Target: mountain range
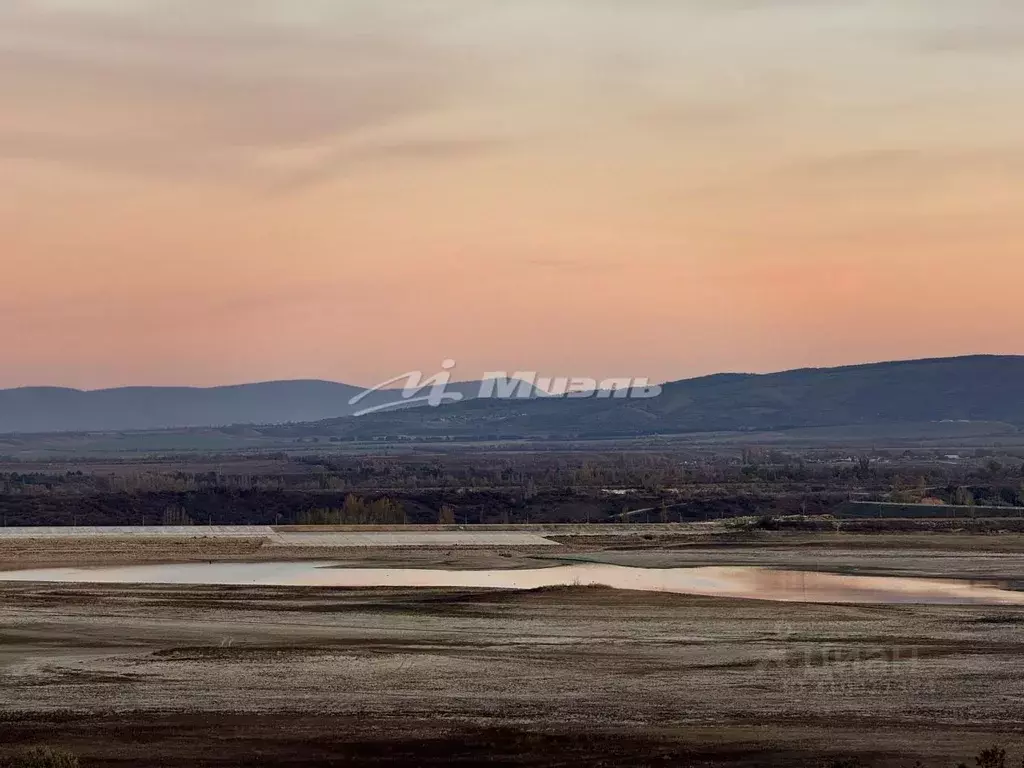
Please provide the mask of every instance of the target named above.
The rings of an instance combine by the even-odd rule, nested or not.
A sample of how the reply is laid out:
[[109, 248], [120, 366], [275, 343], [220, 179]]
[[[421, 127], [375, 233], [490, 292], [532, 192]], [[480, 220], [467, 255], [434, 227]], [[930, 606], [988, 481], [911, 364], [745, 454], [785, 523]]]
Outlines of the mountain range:
[[356, 440], [390, 436], [477, 438], [614, 436], [717, 431], [751, 431], [851, 425], [881, 425], [945, 421], [994, 421], [1024, 427], [1024, 356], [975, 356], [788, 371], [770, 374], [720, 374], [665, 384], [661, 396], [651, 399], [572, 399], [547, 397], [522, 400], [478, 399], [479, 381], [449, 385], [466, 396], [462, 402], [436, 407], [405, 408], [355, 417], [356, 410], [400, 399], [400, 392], [383, 390], [352, 407], [348, 401], [364, 390], [350, 385], [318, 381], [275, 382], [206, 389], [174, 388], [125, 388], [90, 392], [51, 388], [26, 388], [0, 391], [0, 432], [117, 431], [244, 424], [269, 425], [259, 431], [271, 436], [332, 435]]
[[[51, 387], [30, 387], [0, 390], [0, 433], [101, 432], [254, 424], [271, 425], [349, 417], [362, 410], [402, 400], [402, 390], [386, 389], [368, 394], [353, 406], [350, 401], [366, 391], [362, 387], [326, 381], [298, 380], [257, 383], [209, 388], [173, 387], [130, 387], [89, 391]], [[447, 389], [469, 398], [479, 394], [480, 382], [451, 383]]]
[[[1001, 422], [1024, 428], [1024, 357], [977, 356], [870, 364], [833, 368], [795, 370], [769, 374], [721, 374], [664, 384], [661, 396], [651, 399], [540, 399], [521, 402], [479, 399], [444, 407], [375, 414], [358, 419], [334, 420], [298, 428], [299, 432], [369, 440], [380, 436], [441, 437], [466, 439], [525, 438], [586, 438], [680, 433], [761, 431], [821, 427], [917, 424], [925, 422]], [[290, 434], [283, 427], [277, 433]]]

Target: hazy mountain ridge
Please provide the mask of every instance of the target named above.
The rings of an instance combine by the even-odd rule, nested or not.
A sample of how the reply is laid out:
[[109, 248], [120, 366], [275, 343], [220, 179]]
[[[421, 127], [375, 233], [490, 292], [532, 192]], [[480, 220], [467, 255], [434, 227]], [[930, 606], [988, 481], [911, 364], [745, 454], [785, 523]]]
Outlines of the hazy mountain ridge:
[[350, 418], [358, 410], [402, 399], [400, 389], [375, 392], [353, 407], [348, 401], [364, 390], [350, 385], [321, 381], [271, 382], [204, 389], [136, 387], [88, 392], [47, 387], [0, 390], [0, 432], [117, 431], [260, 424], [260, 433], [276, 437], [327, 435], [353, 439], [371, 439], [390, 436], [479, 438], [484, 437], [563, 437], [783, 429], [851, 425], [879, 425], [950, 420], [1007, 422], [1024, 428], [1024, 356], [974, 356], [794, 370], [769, 374], [719, 374], [665, 384], [661, 397], [637, 400], [541, 398], [533, 400], [478, 400], [479, 382], [451, 383], [449, 390], [463, 393], [465, 401], [436, 408], [408, 408]]
[[357, 438], [369, 438], [389, 435], [475, 437], [588, 437], [681, 432], [753, 431], [853, 425], [879, 425], [944, 421], [992, 421], [1024, 426], [1024, 356], [976, 356], [881, 363], [833, 368], [802, 369], [770, 374], [723, 374], [667, 383], [660, 397], [646, 400], [540, 400], [524, 402], [477, 400], [441, 408], [372, 415], [356, 420], [327, 422], [308, 426], [309, 430]]
[[[362, 387], [320, 380], [266, 382], [205, 388], [181, 387], [126, 387], [91, 391], [53, 387], [28, 387], [0, 390], [0, 433], [93, 432], [144, 430], [176, 428], [302, 423], [349, 416], [362, 409], [402, 400], [400, 390], [384, 390], [370, 394], [355, 405], [350, 404], [351, 399], [365, 391]], [[480, 389], [480, 382], [458, 382], [449, 385], [449, 390], [460, 392], [467, 398], [476, 397]]]

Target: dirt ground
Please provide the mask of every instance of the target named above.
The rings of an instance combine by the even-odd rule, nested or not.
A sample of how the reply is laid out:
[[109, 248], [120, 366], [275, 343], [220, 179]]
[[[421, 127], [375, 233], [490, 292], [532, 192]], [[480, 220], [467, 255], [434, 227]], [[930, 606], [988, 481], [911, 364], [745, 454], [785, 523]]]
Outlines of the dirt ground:
[[486, 547], [468, 546], [446, 547], [362, 547], [270, 546], [266, 540], [257, 538], [120, 538], [94, 537], [78, 539], [34, 539], [0, 540], [0, 571], [50, 567], [130, 565], [199, 562], [250, 562], [316, 560], [342, 560], [352, 567], [372, 567], [377, 566], [470, 569], [507, 568], [536, 568], [544, 565], [543, 557], [551, 555], [553, 548], [561, 554], [600, 551], [600, 547], [561, 548], [543, 547]]
[[[35, 744], [62, 746], [80, 754], [83, 766], [389, 766], [506, 764], [531, 766], [818, 765], [852, 756], [876, 766], [951, 766], [998, 742], [1018, 760], [1024, 753], [1024, 608], [998, 606], [843, 606], [732, 600], [573, 587], [517, 592], [478, 590], [100, 586], [0, 583], [0, 754]], [[857, 568], [902, 574], [1024, 574], [1017, 544], [968, 548], [949, 537], [918, 542], [833, 540], [768, 537], [753, 543], [617, 550], [574, 543], [562, 556], [632, 564], [675, 565], [764, 561], [784, 567]], [[536, 563], [526, 552], [349, 552], [350, 564]]]
[[[33, 568], [192, 562], [342, 560], [353, 567], [408, 567], [460, 569], [531, 568], [568, 562], [590, 561], [647, 567], [682, 567], [708, 565], [769, 565], [773, 567], [885, 574], [1010, 579], [1024, 578], [1024, 534], [1005, 532], [999, 534], [928, 532], [921, 533], [757, 532], [730, 530], [719, 523], [678, 526], [536, 526], [528, 528], [562, 546], [457, 546], [381, 547], [285, 546], [260, 537], [118, 537], [42, 538], [0, 537], [0, 571]], [[341, 529], [326, 526], [318, 528], [288, 528], [293, 531], [332, 531]]]

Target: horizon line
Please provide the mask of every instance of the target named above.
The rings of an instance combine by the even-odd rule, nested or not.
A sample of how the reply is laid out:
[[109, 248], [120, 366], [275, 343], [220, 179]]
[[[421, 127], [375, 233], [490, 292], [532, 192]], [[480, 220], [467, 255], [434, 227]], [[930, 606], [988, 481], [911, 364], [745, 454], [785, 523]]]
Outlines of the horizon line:
[[[349, 387], [355, 389], [369, 389], [371, 385], [367, 386], [329, 379], [313, 378], [294, 378], [290, 379], [272, 379], [202, 386], [194, 385], [130, 384], [89, 389], [67, 386], [44, 384], [0, 387], [0, 392], [11, 392], [25, 390], [49, 390], [89, 394], [130, 390], [176, 390], [207, 391], [269, 385], [304, 384], [323, 384]], [[652, 383], [664, 385], [685, 381], [691, 381], [721, 376], [766, 376], [805, 371], [826, 370], [840, 370], [885, 365], [978, 359], [1024, 358], [1024, 354], [972, 353], [968, 354], [931, 357], [880, 360], [820, 366], [804, 366], [765, 371], [718, 371]], [[479, 383], [493, 377], [480, 376], [480, 378], [452, 379], [450, 385]], [[514, 374], [521, 371], [500, 371], [514, 379]]]

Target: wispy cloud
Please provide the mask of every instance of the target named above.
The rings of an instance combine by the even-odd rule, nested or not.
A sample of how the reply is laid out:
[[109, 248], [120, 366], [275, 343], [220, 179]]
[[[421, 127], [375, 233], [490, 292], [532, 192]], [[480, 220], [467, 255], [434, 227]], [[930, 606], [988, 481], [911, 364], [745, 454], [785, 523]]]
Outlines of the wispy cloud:
[[[716, 131], [729, 131], [737, 141], [757, 141], [765, 123], [813, 109], [825, 114], [886, 103], [897, 88], [902, 99], [933, 98], [947, 87], [912, 63], [915, 44], [938, 50], [975, 50], [1006, 57], [1024, 40], [1024, 14], [1017, 2], [941, 0], [822, 2], [815, 0], [543, 0], [510, 4], [489, 0], [437, 0], [429, 4], [410, 2], [252, 0], [245, 2], [66, 0], [9, 0], [0, 7], [0, 96], [6, 108], [0, 123], [0, 157], [130, 173], [251, 180], [266, 188], [298, 189], [376, 162], [447, 160], [496, 151], [521, 137], [553, 133], [570, 142], [574, 132], [596, 133], [613, 124], [704, 141]], [[283, 168], [277, 156], [292, 150], [316, 163]]]
[[489, 154], [512, 146], [515, 142], [511, 139], [489, 138], [479, 138], [468, 136], [464, 138], [411, 138], [404, 140], [379, 141], [366, 144], [352, 143], [331, 150], [316, 160], [292, 171], [273, 181], [270, 190], [274, 195], [301, 191], [338, 178], [369, 165], [403, 164], [413, 162], [441, 162]]
[[546, 270], [567, 271], [577, 275], [592, 272], [604, 272], [617, 270], [623, 268], [625, 264], [604, 260], [563, 258], [557, 257], [537, 257], [526, 259], [524, 263], [529, 266]]
[[[987, 326], [986, 339], [1020, 343], [1019, 302], [1024, 120], [1024, 4], [1006, 0], [0, 0], [0, 234], [5, 262], [1, 340], [10, 354], [0, 373], [12, 384], [34, 365], [53, 371], [53, 349], [61, 349], [68, 382], [111, 384], [167, 377], [220, 378], [226, 356], [258, 378], [289, 378], [322, 369], [326, 347], [338, 348], [333, 377], [360, 378], [409, 364], [399, 337], [431, 355], [564, 361], [650, 363], [654, 350], [677, 349], [684, 328], [687, 357], [716, 368], [806, 361], [807, 334], [842, 358], [887, 342], [891, 355], [914, 354], [915, 338], [961, 338]], [[946, 334], [935, 332], [935, 296], [970, 294], [988, 298], [975, 326], [946, 312]], [[611, 306], [623, 316], [591, 341], [595, 317]], [[686, 374], [667, 352], [653, 378]]]
[[[259, 12], [261, 4], [231, 3], [234, 13], [210, 12], [210, 4], [196, 4], [192, 14], [182, 8], [177, 24], [157, 13], [118, 12], [99, 3], [58, 4], [24, 2], [0, 10], [0, 96], [7, 107], [0, 125], [0, 156], [131, 172], [254, 174], [261, 151], [335, 141], [429, 113], [450, 99], [465, 78], [455, 57], [419, 36], [376, 17], [353, 18], [354, 27], [290, 23]], [[280, 4], [262, 3], [263, 9], [284, 7]]]

